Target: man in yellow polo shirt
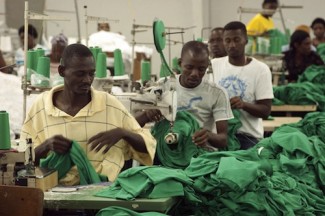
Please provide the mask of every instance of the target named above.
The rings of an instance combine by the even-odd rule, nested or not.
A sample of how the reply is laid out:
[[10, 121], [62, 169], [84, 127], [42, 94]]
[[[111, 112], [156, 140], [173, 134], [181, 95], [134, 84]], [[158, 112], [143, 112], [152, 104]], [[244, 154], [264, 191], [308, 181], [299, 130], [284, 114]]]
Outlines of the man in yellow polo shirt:
[[272, 17], [278, 7], [278, 0], [264, 0], [262, 6], [263, 10], [274, 10], [273, 12], [269, 13], [264, 12], [258, 14], [252, 19], [249, 22], [246, 26], [247, 30], [247, 34], [250, 36], [265, 36], [269, 30], [274, 29], [274, 23]]
[[[71, 44], [64, 50], [58, 72], [64, 79], [64, 85], [58, 86], [49, 91], [42, 93], [34, 103], [29, 112], [22, 128], [21, 139], [32, 138], [35, 149], [35, 161], [37, 165], [41, 158], [45, 158], [50, 152], [55, 152], [59, 154], [68, 154], [72, 141], [76, 141], [84, 151], [88, 159], [94, 167], [97, 173], [107, 176], [109, 181], [114, 181], [124, 165], [124, 161], [132, 158], [146, 165], [152, 165], [156, 147], [156, 142], [148, 130], [141, 128], [135, 119], [119, 101], [113, 96], [105, 92], [96, 91], [91, 87], [95, 74], [95, 61], [91, 52], [87, 47], [81, 44]], [[79, 175], [76, 167], [72, 167], [66, 176], [59, 182], [66, 185], [74, 185], [79, 183]]]

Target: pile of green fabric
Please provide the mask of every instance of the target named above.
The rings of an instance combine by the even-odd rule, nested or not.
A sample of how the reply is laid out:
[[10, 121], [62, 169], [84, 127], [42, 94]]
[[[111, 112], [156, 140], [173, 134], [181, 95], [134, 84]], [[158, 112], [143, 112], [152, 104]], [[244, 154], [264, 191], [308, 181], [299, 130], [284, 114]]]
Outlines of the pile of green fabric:
[[308, 67], [307, 67], [303, 74], [301, 74], [298, 78], [298, 82], [302, 83], [303, 82], [310, 82], [314, 84], [319, 84], [323, 85], [325, 80], [325, 65], [312, 65]]
[[116, 206], [111, 206], [113, 207], [108, 207], [100, 210], [96, 215], [97, 216], [168, 216], [165, 214], [154, 212], [148, 212], [140, 213], [124, 208]]
[[166, 135], [170, 132], [170, 125], [169, 120], [165, 119], [155, 124], [151, 132], [157, 141], [156, 153], [163, 166], [174, 168], [179, 168], [183, 169], [187, 167], [192, 157], [195, 157], [207, 151], [195, 145], [192, 140], [192, 135], [200, 128], [198, 123], [194, 116], [192, 116], [189, 112], [183, 111], [176, 112], [177, 113], [172, 132], [178, 134], [178, 142], [175, 144], [167, 144], [164, 139]]
[[[120, 174], [115, 184], [104, 191], [99, 195], [124, 199], [132, 199], [138, 197], [152, 198], [156, 197], [183, 196], [185, 200], [183, 204], [178, 207], [179, 215], [184, 215], [184, 211], [193, 215], [296, 215], [325, 215], [325, 145], [324, 141], [325, 137], [325, 113], [313, 113], [307, 115], [304, 120], [296, 124], [287, 125], [279, 128], [268, 138], [263, 139], [254, 147], [248, 150], [210, 152], [191, 159], [190, 165], [184, 170], [176, 170], [159, 167], [141, 168], [132, 168]], [[174, 185], [172, 190], [167, 185]], [[164, 185], [157, 187], [157, 183]]]
[[284, 104], [297, 105], [313, 105], [317, 104], [318, 106], [317, 107], [319, 111], [325, 111], [325, 90], [322, 86], [308, 82], [304, 82], [302, 83], [289, 83], [288, 85], [278, 86], [274, 87], [273, 90], [275, 99], [272, 101], [273, 105], [280, 105]]

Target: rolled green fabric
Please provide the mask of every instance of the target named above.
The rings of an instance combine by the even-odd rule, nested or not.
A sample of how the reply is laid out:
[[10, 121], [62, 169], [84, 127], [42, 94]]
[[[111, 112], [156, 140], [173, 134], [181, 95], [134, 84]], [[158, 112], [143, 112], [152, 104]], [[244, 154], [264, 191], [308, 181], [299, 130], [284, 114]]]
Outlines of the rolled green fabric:
[[11, 148], [10, 133], [9, 118], [9, 114], [5, 111], [0, 111], [0, 149], [3, 150], [7, 150]]

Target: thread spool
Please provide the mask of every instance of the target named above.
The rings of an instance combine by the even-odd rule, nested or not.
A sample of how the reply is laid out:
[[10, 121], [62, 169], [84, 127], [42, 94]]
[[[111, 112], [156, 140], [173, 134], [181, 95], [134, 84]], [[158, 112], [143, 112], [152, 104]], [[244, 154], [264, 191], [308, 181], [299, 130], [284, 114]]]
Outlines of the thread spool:
[[39, 49], [36, 49], [37, 57], [38, 58], [45, 56], [45, 50], [41, 48], [37, 48]]
[[116, 49], [115, 51], [114, 49], [114, 75], [116, 76], [120, 76], [125, 74], [124, 63], [123, 64], [122, 54], [120, 49]]
[[101, 52], [97, 54], [96, 69], [96, 77], [101, 78], [105, 78], [107, 77], [107, 73], [106, 64], [107, 66], [106, 59], [106, 54], [102, 52]]
[[44, 57], [39, 57], [37, 67], [37, 73], [43, 75], [45, 77], [50, 78], [50, 61], [49, 57], [48, 57], [42, 56]]
[[27, 51], [27, 81], [30, 81], [31, 75], [34, 70], [36, 73], [37, 67], [37, 53], [36, 51], [31, 49]]
[[9, 114], [5, 111], [0, 111], [0, 149], [3, 150], [7, 150], [11, 148], [10, 134], [9, 119]]
[[141, 80], [142, 82], [149, 81], [151, 78], [151, 65], [149, 61], [142, 61], [141, 64]]

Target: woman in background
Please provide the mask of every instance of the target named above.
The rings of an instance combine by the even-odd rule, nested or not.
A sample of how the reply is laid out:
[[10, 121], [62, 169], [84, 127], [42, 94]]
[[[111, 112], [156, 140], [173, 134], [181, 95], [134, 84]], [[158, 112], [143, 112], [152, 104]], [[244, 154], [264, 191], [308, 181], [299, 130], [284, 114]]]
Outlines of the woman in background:
[[316, 52], [311, 50], [311, 39], [309, 34], [305, 31], [300, 30], [296, 30], [291, 36], [290, 41], [290, 46], [289, 50], [284, 52], [283, 62], [284, 68], [289, 73], [288, 78], [288, 82], [296, 82], [299, 75], [303, 73], [307, 67], [314, 64], [317, 65], [323, 65], [324, 63], [321, 58]]

